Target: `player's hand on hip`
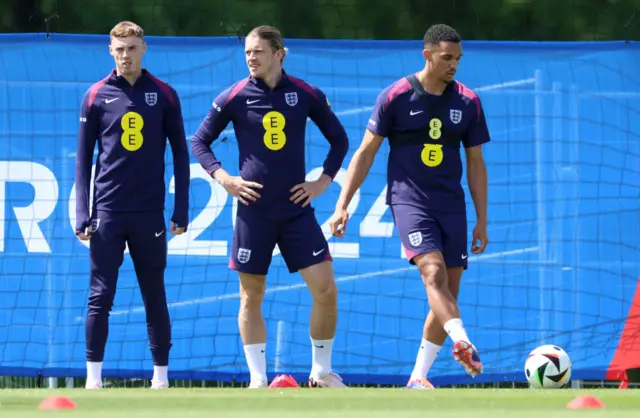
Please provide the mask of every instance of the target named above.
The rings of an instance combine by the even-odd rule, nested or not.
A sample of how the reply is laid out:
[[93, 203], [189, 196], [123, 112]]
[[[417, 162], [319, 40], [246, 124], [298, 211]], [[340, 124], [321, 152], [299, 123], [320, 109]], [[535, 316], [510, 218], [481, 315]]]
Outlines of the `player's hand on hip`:
[[347, 210], [341, 209], [337, 209], [328, 221], [330, 229], [332, 235], [339, 238], [343, 238], [346, 231], [346, 225], [349, 219], [349, 214]]
[[171, 230], [170, 232], [175, 235], [180, 235], [184, 233], [185, 232], [185, 228], [183, 227], [176, 227], [176, 224], [173, 222], [171, 222]]
[[322, 194], [331, 183], [331, 178], [323, 174], [318, 180], [301, 183], [294, 186], [290, 191], [293, 195], [289, 198], [294, 204], [298, 204], [302, 202], [302, 207], [305, 207], [310, 204], [311, 200]]
[[[472, 243], [471, 250], [473, 254], [479, 254], [483, 253], [488, 243], [487, 228], [485, 223], [477, 223], [473, 230], [473, 238]], [[478, 246], [478, 241], [480, 242]]]
[[261, 197], [261, 195], [253, 189], [260, 189], [264, 186], [256, 182], [246, 181], [239, 176], [232, 176], [225, 180], [222, 185], [228, 193], [237, 198], [240, 203], [248, 206], [250, 201], [254, 201]]

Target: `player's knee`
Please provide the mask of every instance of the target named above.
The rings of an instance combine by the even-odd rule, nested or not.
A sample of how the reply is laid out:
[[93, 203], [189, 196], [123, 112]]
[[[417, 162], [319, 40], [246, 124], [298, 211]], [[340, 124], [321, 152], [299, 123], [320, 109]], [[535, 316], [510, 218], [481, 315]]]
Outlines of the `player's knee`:
[[241, 292], [241, 304], [244, 309], [252, 310], [253, 309], [260, 309], [265, 292], [263, 287], [261, 290], [260, 288], [254, 287], [255, 288], [243, 289]]
[[316, 303], [327, 305], [333, 305], [337, 304], [337, 299], [338, 291], [337, 286], [334, 280], [325, 280], [320, 285], [316, 286], [313, 293], [313, 297]]
[[109, 294], [105, 293], [97, 294], [89, 296], [89, 301], [88, 305], [89, 311], [101, 313], [108, 313], [111, 311], [113, 304], [113, 296]]
[[434, 289], [444, 289], [447, 285], [446, 267], [441, 257], [438, 257], [439, 253], [432, 253], [430, 254], [426, 254], [416, 262], [420, 270], [423, 282], [427, 289], [433, 288]]
[[241, 277], [240, 285], [241, 307], [242, 309], [247, 310], [261, 309], [261, 305], [265, 294], [266, 286], [265, 280], [251, 276]]
[[334, 277], [333, 267], [331, 261], [325, 261], [300, 270], [300, 273], [304, 279], [311, 293], [315, 303], [326, 305], [335, 305], [337, 302], [337, 298], [338, 292]]
[[445, 270], [436, 264], [434, 265], [429, 265], [422, 274], [423, 283], [427, 289], [433, 289], [444, 290], [446, 287], [447, 289], [446, 278]]

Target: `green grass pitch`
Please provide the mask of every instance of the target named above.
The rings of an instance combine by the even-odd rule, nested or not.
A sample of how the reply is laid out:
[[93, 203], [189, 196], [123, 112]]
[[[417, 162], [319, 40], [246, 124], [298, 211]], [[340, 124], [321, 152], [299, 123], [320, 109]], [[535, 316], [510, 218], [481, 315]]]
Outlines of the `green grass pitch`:
[[[596, 417], [621, 418], [640, 417], [640, 390], [540, 390], [518, 389], [438, 389], [431, 391], [412, 391], [405, 389], [262, 389], [258, 390], [238, 389], [171, 389], [160, 391], [138, 388], [134, 389], [104, 389], [100, 391], [87, 391], [83, 389], [40, 390], [0, 390], [0, 417], [28, 417], [65, 416], [99, 418], [132, 417], [176, 417], [181, 418], [206, 417], [255, 418], [321, 417], [382, 418], [421, 417], [443, 418], [456, 417], [483, 418], [505, 417], [514, 418]], [[37, 409], [38, 404], [49, 395], [65, 395], [77, 404], [76, 410], [42, 411]], [[566, 404], [580, 394], [591, 394], [605, 403], [605, 410], [566, 410]]]

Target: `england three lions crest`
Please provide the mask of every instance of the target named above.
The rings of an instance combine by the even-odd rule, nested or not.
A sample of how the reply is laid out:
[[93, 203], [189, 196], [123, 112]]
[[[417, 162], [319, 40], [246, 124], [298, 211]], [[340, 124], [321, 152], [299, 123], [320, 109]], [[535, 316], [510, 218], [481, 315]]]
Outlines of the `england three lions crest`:
[[290, 93], [285, 93], [285, 100], [288, 105], [293, 107], [294, 106], [298, 103], [298, 99], [297, 92], [292, 92]]
[[462, 119], [462, 112], [461, 110], [457, 110], [451, 109], [450, 112], [450, 118], [453, 123], [456, 124], [460, 123]]
[[250, 259], [251, 253], [251, 249], [239, 248], [238, 251], [237, 255], [237, 259], [239, 263], [247, 263]]
[[149, 93], [145, 93], [145, 99], [146, 103], [150, 106], [154, 106], [157, 102], [157, 93], [155, 92], [147, 92]]
[[409, 243], [414, 247], [416, 247], [423, 243], [423, 237], [422, 232], [418, 231], [419, 232], [415, 232], [408, 234]]

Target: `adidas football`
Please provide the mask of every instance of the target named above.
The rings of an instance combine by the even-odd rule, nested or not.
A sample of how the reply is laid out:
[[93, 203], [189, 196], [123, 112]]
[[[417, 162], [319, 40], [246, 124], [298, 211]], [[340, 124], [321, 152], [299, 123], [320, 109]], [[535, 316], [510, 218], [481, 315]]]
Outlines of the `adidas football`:
[[525, 363], [525, 375], [531, 387], [536, 388], [561, 388], [570, 381], [571, 375], [571, 361], [567, 353], [560, 347], [553, 345], [543, 345], [531, 351]]

